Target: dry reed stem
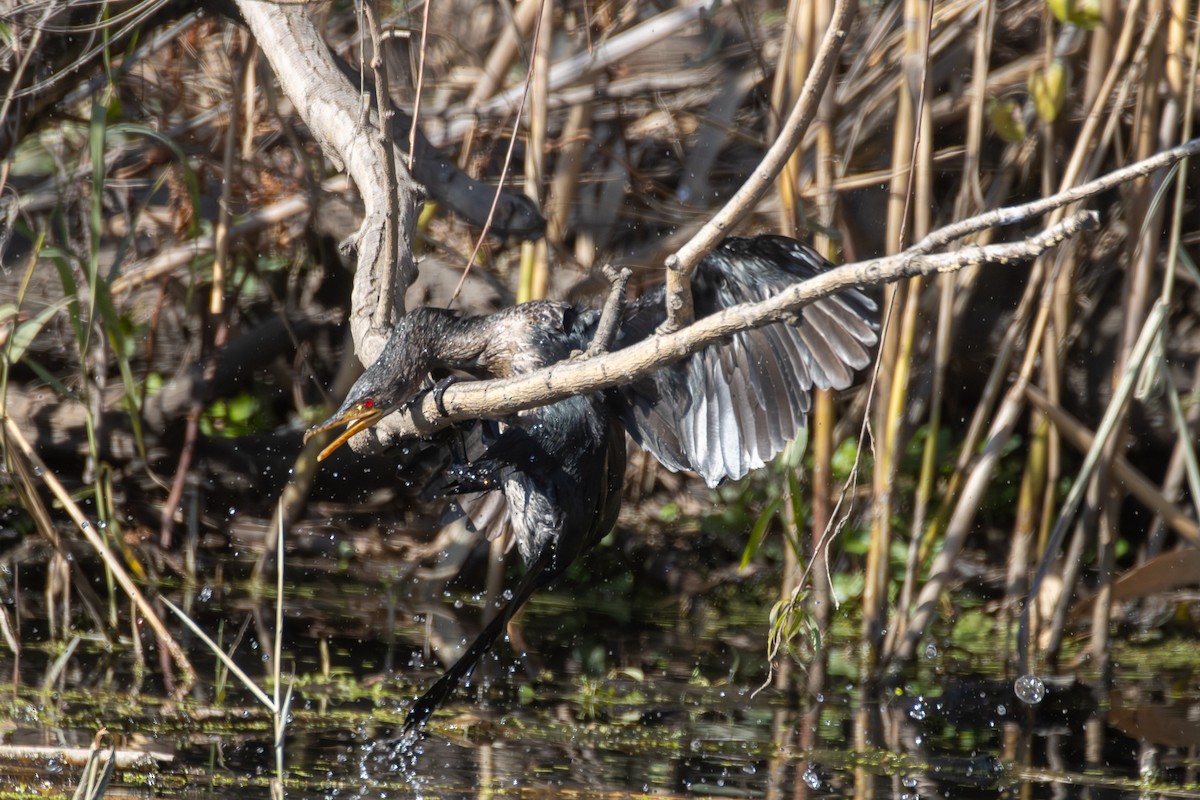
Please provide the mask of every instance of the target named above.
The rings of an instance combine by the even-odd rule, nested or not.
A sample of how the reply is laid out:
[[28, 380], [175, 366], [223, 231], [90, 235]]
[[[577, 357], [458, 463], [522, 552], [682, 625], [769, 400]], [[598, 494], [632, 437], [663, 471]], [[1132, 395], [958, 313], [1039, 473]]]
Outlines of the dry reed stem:
[[[809, 45], [812, 30], [817, 30], [812, 22], [816, 4], [802, 0], [789, 0], [781, 38], [780, 53], [771, 89], [771, 114], [768, 120], [767, 131], [768, 139], [773, 140], [779, 136], [783, 118], [783, 109], [793, 107], [809, 66]], [[779, 173], [775, 185], [779, 196], [779, 230], [789, 235], [795, 235], [800, 201], [798, 195], [806, 142], [802, 139]]]
[[[915, 655], [916, 646], [932, 616], [935, 602], [949, 578], [951, 562], [963, 546], [967, 530], [998, 461], [998, 451], [1011, 436], [1022, 403], [1024, 387], [1034, 367], [1033, 351], [1047, 323], [1048, 304], [1043, 303], [1034, 323], [1033, 333], [1030, 337], [1031, 348], [1023, 364], [1018, 381], [1009, 391], [994, 418], [984, 452], [966, 478], [949, 521], [942, 550], [931, 567], [929, 580], [922, 589], [907, 633], [900, 642], [892, 656], [893, 660], [908, 661]], [[1092, 181], [1020, 207], [1020, 215], [1036, 211], [1042, 212], [1077, 202], [1092, 194], [1153, 172], [1200, 150], [1200, 140], [1193, 140], [1183, 145], [1168, 150]], [[946, 227], [932, 234], [912, 249], [917, 250], [946, 237], [973, 232], [984, 218], [1011, 219], [1011, 209], [1000, 209]]]
[[586, 156], [586, 148], [591, 136], [590, 128], [592, 104], [588, 101], [571, 106], [560, 139], [560, 152], [550, 190], [547, 205], [547, 238], [557, 247], [561, 247], [566, 236], [572, 208], [579, 206], [580, 179]]
[[[1158, 333], [1167, 316], [1167, 307], [1159, 301], [1143, 325], [1133, 351], [1125, 364], [1125, 369], [1109, 403], [1092, 444], [1068, 495], [1064, 500], [1058, 520], [1043, 551], [1041, 560], [1030, 586], [1030, 595], [1035, 598], [1065, 537], [1067, 529], [1091, 488], [1094, 472], [1109, 456], [1107, 451], [1114, 434], [1118, 433], [1127, 409], [1127, 403], [1150, 348], [1156, 343]], [[1021, 674], [1029, 674], [1032, 667], [1029, 632], [1033, 604], [1027, 603], [1022, 613], [1018, 636], [1018, 657], [1021, 661]], [[1052, 658], [1057, 652], [1057, 643], [1061, 638], [1070, 593], [1064, 591], [1057, 606], [1051, 628], [1051, 643], [1046, 647]], [[1107, 630], [1107, 615], [1102, 622]]]
[[[1095, 527], [1097, 585], [1095, 591], [1092, 634], [1089, 644], [1095, 667], [1101, 675], [1107, 676], [1111, 665], [1109, 653], [1112, 576], [1115, 571], [1118, 504], [1111, 499], [1114, 492], [1111, 480], [1113, 462], [1125, 446], [1128, 423], [1127, 405], [1117, 415], [1110, 434], [1102, 446], [1100, 461], [1086, 493], [1087, 513], [1095, 514], [1099, 522]], [[1157, 260], [1163, 205], [1151, 199], [1153, 188], [1150, 180], [1139, 180], [1130, 186], [1131, 218], [1144, 221], [1140, 235], [1128, 239], [1130, 270], [1126, 271], [1123, 310], [1123, 326], [1118, 356], [1113, 368], [1113, 384], [1123, 381], [1131, 355], [1141, 334], [1151, 291], [1151, 283]], [[1134, 151], [1140, 159], [1160, 150], [1158, 89], [1147, 91], [1147, 87], [1157, 87], [1162, 73], [1165, 50], [1159, 41], [1163, 10], [1158, 0], [1150, 0], [1147, 8], [1151, 21], [1142, 40], [1149, 46], [1139, 49], [1132, 65], [1141, 74], [1133, 127], [1136, 133]], [[1054, 643], [1061, 641], [1066, 620], [1066, 597], [1075, 587], [1066, 584], [1050, 633]], [[1048, 657], [1057, 658], [1057, 647], [1052, 647]]]
[[[536, 0], [541, 4], [535, 29], [537, 33], [532, 52], [528, 123], [528, 139], [525, 155], [525, 194], [541, 208], [545, 183], [545, 157], [548, 145], [549, 75], [554, 18], [553, 8], [548, 0]], [[518, 293], [518, 303], [545, 297], [549, 284], [548, 250], [544, 238], [537, 241], [524, 241], [521, 246], [521, 269]]]
[[[778, 121], [784, 108], [790, 108], [795, 102], [797, 89], [808, 66], [807, 32], [815, 4], [798, 0], [789, 0], [772, 89], [767, 134], [771, 138], [777, 135]], [[778, 213], [780, 230], [789, 234], [795, 231], [797, 218], [805, 212], [800, 208], [797, 188], [804, 152], [803, 141], [795, 150], [776, 177], [776, 189], [779, 199]], [[779, 597], [791, 597], [798, 591], [800, 576], [800, 560], [796, 547], [786, 545], [786, 541], [800, 542], [800, 532], [793, 515], [788, 512], [791, 507], [786, 475], [780, 487], [785, 498], [780, 513], [785, 539]], [[785, 690], [790, 686], [793, 660], [772, 658], [769, 663], [769, 673], [764, 685], [774, 685], [777, 689]], [[818, 423], [814, 417], [810, 426], [815, 429]], [[772, 651], [778, 647], [772, 642]]]
[[[812, 601], [810, 605], [817, 630], [823, 635], [829, 630], [835, 601], [829, 562], [826, 531], [832, 535], [835, 526], [833, 503], [833, 466], [835, 415], [832, 393], [826, 389], [814, 392], [811, 432], [813, 466], [810, 487], [812, 502], [810, 529], [810, 562]], [[834, 191], [835, 171], [834, 164], [838, 154], [835, 137], [836, 107], [832, 93], [826, 92], [821, 98], [814, 126], [816, 165], [815, 171], [817, 216], [822, 230], [831, 230], [834, 226], [837, 196]], [[827, 651], [821, 647], [808, 670], [806, 688], [811, 697], [822, 691], [827, 665]], [[827, 29], [833, 12], [832, 0], [816, 0], [810, 30]], [[823, 233], [814, 234], [813, 246], [833, 262], [836, 256], [834, 243]], [[802, 578], [796, 585], [802, 588], [805, 582]], [[802, 730], [802, 738], [810, 735]]]
[[[487, 217], [464, 269], [462, 275], [451, 296], [450, 305], [456, 300], [463, 288], [473, 266], [484, 245], [508, 176], [522, 117], [529, 95], [533, 78], [533, 65], [531, 64], [523, 84], [519, 102], [513, 120], [513, 125], [496, 189]], [[539, 13], [535, 16], [534, 37], [538, 38], [543, 15]]]
[[[883, 430], [882, 445], [876, 449], [874, 482], [875, 490], [863, 601], [864, 608], [863, 633], [872, 648], [887, 649], [903, 625], [886, 624], [895, 485], [905, 447], [903, 425], [908, 405], [908, 390], [918, 332], [918, 312], [925, 282], [919, 276], [893, 289], [889, 301], [891, 315], [899, 312], [899, 320], [892, 319], [884, 329], [880, 372], [888, 374], [886, 389], [878, 394], [877, 425]], [[933, 203], [931, 192], [930, 110], [927, 101], [931, 7], [921, 0], [905, 0], [903, 15], [903, 68], [896, 86], [897, 102], [892, 142], [892, 163], [885, 248], [890, 253], [903, 250], [909, 237], [910, 221], [917, 237], [928, 234]]]
[[[992, 417], [992, 411], [997, 401], [1020, 335], [1032, 310], [1037, 288], [1042, 280], [1042, 265], [1037, 263], [996, 357], [986, 383], [982, 398], [978, 403], [945, 494], [949, 498], [956, 497], [964, 479], [969, 462], [984, 432], [984, 426]], [[1078, 139], [1074, 154], [1061, 183], [1062, 191], [1070, 191], [1070, 185], [1075, 180], [1082, 165], [1081, 155], [1089, 151], [1089, 132], [1094, 130], [1107, 93], [1098, 98]], [[1119, 74], [1117, 60], [1110, 71], [1104, 85], [1110, 92]], [[953, 506], [947, 502], [935, 523], [935, 530], [945, 526], [945, 517]], [[1053, 213], [1052, 221], [1060, 217], [1073, 202], [1060, 205]], [[1127, 45], [1132, 41], [1131, 34], [1121, 39], [1126, 48], [1123, 53], [1128, 56]], [[1052, 484], [1056, 469], [1052, 466], [1047, 480]], [[1055, 296], [1058, 303], [1065, 294], [1058, 291]], [[1050, 460], [1052, 464], [1058, 463], [1051, 449]], [[1053, 502], [1053, 497], [1047, 494], [1046, 503]], [[1044, 209], [1037, 209], [1034, 213], [1039, 213]]]
[[516, 7], [515, 12], [509, 17], [511, 24], [503, 28], [487, 57], [480, 78], [465, 101], [466, 108], [475, 108], [492, 97], [503, 81], [504, 76], [517, 54], [522, 38], [528, 34], [534, 22], [535, 16], [542, 7], [540, 0], [522, 0]]

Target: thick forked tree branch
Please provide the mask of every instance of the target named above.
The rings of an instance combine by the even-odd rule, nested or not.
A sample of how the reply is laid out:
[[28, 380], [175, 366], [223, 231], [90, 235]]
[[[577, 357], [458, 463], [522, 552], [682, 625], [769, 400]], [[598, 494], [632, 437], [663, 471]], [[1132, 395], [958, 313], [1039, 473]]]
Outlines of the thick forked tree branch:
[[[353, 243], [357, 251], [357, 266], [351, 298], [350, 328], [360, 358], [367, 364], [375, 359], [383, 347], [394, 314], [400, 313], [404, 289], [416, 274], [411, 243], [421, 192], [399, 160], [396, 187], [387, 180], [388, 167], [373, 139], [378, 137], [360, 127], [361, 94], [342, 73], [311, 19], [306, 4], [282, 4], [260, 0], [237, 0], [238, 8], [276, 74], [283, 89], [325, 153], [337, 167], [348, 172], [364, 202], [366, 215]], [[398, 256], [394, 265], [389, 257], [385, 243], [388, 196], [393, 191], [398, 196]], [[394, 308], [378, 308], [377, 297], [389, 293], [397, 298]], [[378, 132], [378, 117], [372, 112], [371, 123]], [[391, 283], [387, 292], [382, 286]]]
[[[442, 397], [449, 414], [442, 418], [430, 396], [410, 412], [393, 414], [356, 439], [387, 443], [470, 417], [501, 415], [623, 382], [648, 373], [739, 330], [784, 318], [808, 303], [846, 286], [878, 284], [914, 275], [955, 269], [971, 264], [1006, 262], [1028, 258], [1097, 223], [1095, 216], [1075, 216], [1025, 242], [966, 249], [938, 257], [927, 254], [967, 233], [994, 225], [1022, 223], [1045, 211], [1079, 201], [1200, 152], [1198, 139], [1065, 192], [1024, 205], [990, 212], [937, 231], [900, 256], [839, 268], [762, 303], [731, 309], [672, 334], [655, 338], [619, 352], [555, 366], [521, 378], [450, 386]], [[400, 265], [394, 275], [383, 252], [385, 195], [384, 166], [366, 139], [371, 134], [356, 127], [358, 94], [341, 75], [302, 5], [277, 5], [259, 0], [237, 0], [240, 9], [275, 70], [284, 89], [330, 157], [349, 172], [362, 194], [368, 212], [357, 241], [359, 260], [352, 300], [352, 331], [360, 357], [370, 361], [381, 351], [389, 321], [370, 319], [383, 277], [406, 282], [413, 269], [410, 243], [419, 191], [405, 173], [400, 179]], [[829, 36], [842, 40], [846, 26], [835, 13]], [[807, 88], [791, 117], [802, 127]], [[691, 271], [669, 270], [669, 279], [677, 280]], [[724, 229], [719, 218], [713, 229], [719, 233]], [[839, 2], [837, 11], [851, 7]]]

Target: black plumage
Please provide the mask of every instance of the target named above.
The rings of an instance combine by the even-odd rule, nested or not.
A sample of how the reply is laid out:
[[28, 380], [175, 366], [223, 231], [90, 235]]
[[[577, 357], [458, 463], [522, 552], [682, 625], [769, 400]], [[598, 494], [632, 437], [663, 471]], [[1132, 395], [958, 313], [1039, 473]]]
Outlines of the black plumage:
[[[803, 308], [793, 321], [741, 332], [634, 383], [515, 414], [500, 424], [486, 422], [481, 446], [463, 454], [438, 484], [447, 493], [502, 491], [518, 548], [528, 568], [512, 598], [451, 668], [416, 702], [407, 719], [406, 730], [419, 729], [501, 635], [510, 619], [535, 590], [550, 582], [613, 527], [619, 510], [625, 465], [625, 432], [671, 470], [695, 469], [711, 486], [767, 464], [806, 424], [812, 388], [847, 388], [858, 370], [867, 365], [876, 339], [875, 304], [858, 290], [848, 290]], [[363, 374], [337, 412], [309, 434], [346, 424], [348, 429], [322, 453], [322, 458], [355, 434], [412, 399], [431, 373], [449, 369], [495, 378], [533, 371], [588, 349], [601, 313], [549, 301], [534, 301], [480, 317], [463, 317], [440, 309], [418, 308], [400, 320], [380, 356]], [[700, 263], [693, 277], [693, 294], [698, 318], [741, 303], [765, 299], [830, 267], [827, 262], [804, 244], [779, 236], [728, 239]], [[644, 340], [665, 320], [662, 287], [628, 304], [622, 312], [615, 349]]]

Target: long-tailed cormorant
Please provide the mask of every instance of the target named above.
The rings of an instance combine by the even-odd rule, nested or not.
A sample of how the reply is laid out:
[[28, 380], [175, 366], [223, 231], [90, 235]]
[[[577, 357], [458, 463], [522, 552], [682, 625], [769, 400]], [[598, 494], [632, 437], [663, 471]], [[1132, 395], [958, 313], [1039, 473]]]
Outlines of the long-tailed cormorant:
[[[503, 491], [513, 532], [528, 571], [509, 601], [459, 659], [416, 703], [406, 719], [406, 733], [421, 727], [504, 631], [508, 622], [535, 590], [549, 583], [612, 528], [619, 512], [625, 465], [625, 432], [671, 470], [693, 469], [712, 486], [764, 465], [805, 427], [812, 388], [847, 388], [857, 370], [867, 365], [876, 340], [875, 303], [853, 288], [804, 307], [793, 321], [744, 331], [629, 385], [575, 397], [513, 415], [493, 430], [480, 451], [459, 459], [442, 481], [447, 492]], [[322, 459], [352, 436], [413, 399], [432, 372], [457, 369], [479, 377], [503, 377], [540, 369], [588, 348], [601, 314], [550, 301], [532, 301], [485, 316], [464, 317], [443, 309], [417, 308], [398, 321], [380, 357], [360, 377], [337, 412], [308, 435], [344, 424], [348, 429], [323, 451]], [[698, 318], [737, 304], [765, 299], [830, 267], [828, 262], [804, 244], [778, 235], [727, 239], [698, 265], [692, 280], [695, 309]], [[665, 319], [663, 287], [629, 303], [623, 310], [614, 349], [646, 339]]]

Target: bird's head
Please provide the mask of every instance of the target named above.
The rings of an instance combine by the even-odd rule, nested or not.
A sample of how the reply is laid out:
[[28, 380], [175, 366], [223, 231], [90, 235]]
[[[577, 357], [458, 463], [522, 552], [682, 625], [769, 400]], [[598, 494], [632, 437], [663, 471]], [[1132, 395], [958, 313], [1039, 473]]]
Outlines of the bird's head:
[[305, 433], [304, 439], [305, 443], [314, 435], [336, 428], [341, 425], [346, 425], [345, 430], [318, 454], [318, 461], [323, 461], [352, 437], [377, 423], [386, 413], [374, 398], [367, 396], [352, 403], [348, 401], [332, 416], [323, 422], [311, 428]]
[[323, 461], [352, 437], [376, 424], [387, 415], [401, 408], [413, 398], [428, 367], [423, 349], [410, 347], [402, 337], [393, 336], [379, 358], [362, 374], [349, 391], [345, 400], [331, 417], [308, 430], [303, 438], [305, 442], [315, 435], [345, 425], [345, 430], [318, 454], [318, 460]]

